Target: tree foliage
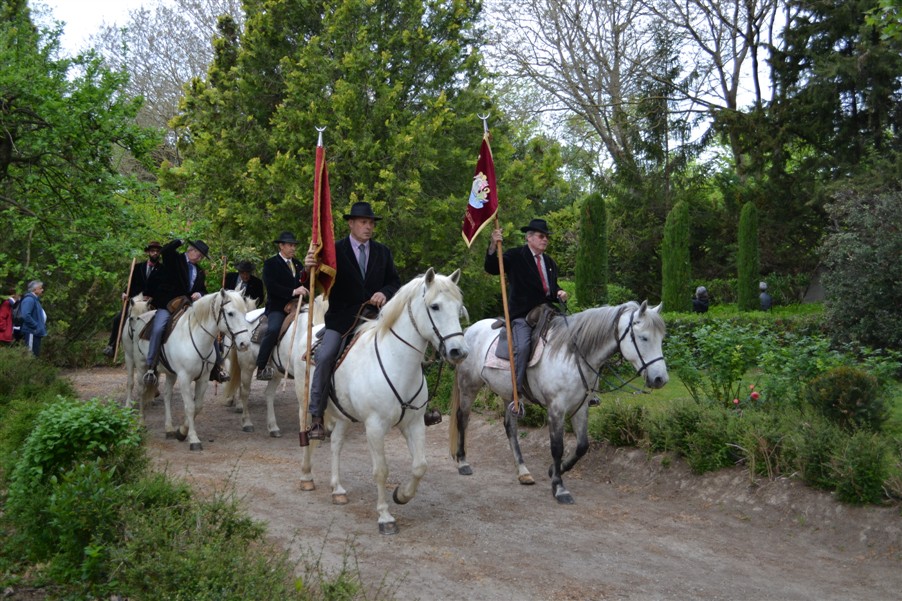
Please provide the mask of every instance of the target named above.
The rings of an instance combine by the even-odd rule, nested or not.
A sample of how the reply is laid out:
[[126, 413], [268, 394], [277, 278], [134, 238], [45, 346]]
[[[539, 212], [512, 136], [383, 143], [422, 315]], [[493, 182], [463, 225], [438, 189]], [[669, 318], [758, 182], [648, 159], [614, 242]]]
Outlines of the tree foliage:
[[136, 182], [118, 175], [117, 162], [126, 152], [142, 159], [157, 140], [154, 134], [133, 124], [140, 102], [122, 95], [126, 75], [108, 70], [94, 53], [58, 59], [59, 30], [37, 30], [24, 1], [0, 2], [4, 17], [0, 23], [0, 121], [3, 125], [0, 141], [0, 212], [5, 227], [0, 242], [0, 282], [21, 292], [29, 279], [42, 279], [46, 285], [44, 305], [51, 319], [50, 327], [59, 343], [93, 332], [97, 320], [95, 300], [104, 296], [111, 284], [110, 265], [117, 260], [126, 265], [130, 250], [141, 248], [135, 238], [143, 233], [135, 208], [143, 206], [144, 193]]
[[751, 311], [759, 308], [758, 285], [760, 270], [758, 242], [758, 213], [754, 203], [746, 202], [742, 209], [739, 224], [737, 261], [737, 302], [740, 310]]
[[576, 295], [581, 307], [589, 307], [606, 304], [608, 300], [607, 290], [608, 276], [607, 226], [606, 211], [604, 199], [600, 193], [594, 192], [586, 197], [581, 206], [580, 213], [579, 245], [576, 260]]
[[902, 194], [898, 190], [875, 193], [865, 193], [848, 190], [842, 192], [827, 206], [833, 225], [821, 249], [826, 271], [823, 280], [827, 301], [827, 323], [834, 337], [841, 341], [855, 341], [883, 348], [902, 349], [902, 269], [902, 238], [899, 228], [902, 223]]
[[689, 311], [691, 307], [691, 271], [689, 245], [690, 232], [689, 209], [687, 203], [681, 202], [675, 205], [668, 215], [665, 225], [662, 252], [662, 300], [667, 311]]

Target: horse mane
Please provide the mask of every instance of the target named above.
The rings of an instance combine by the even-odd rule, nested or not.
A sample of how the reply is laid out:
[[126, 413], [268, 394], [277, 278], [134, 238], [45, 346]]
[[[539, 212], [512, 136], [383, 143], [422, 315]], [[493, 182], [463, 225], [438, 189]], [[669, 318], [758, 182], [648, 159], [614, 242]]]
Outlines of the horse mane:
[[[620, 305], [591, 308], [569, 316], [558, 315], [554, 317], [547, 335], [546, 350], [551, 353], [559, 352], [572, 342], [583, 354], [616, 338], [616, 325], [620, 316], [625, 312], [638, 310], [640, 306], [636, 301], [629, 301]], [[664, 335], [665, 323], [658, 313], [648, 310], [645, 314], [652, 328]]]
[[[220, 290], [203, 296], [191, 305], [196, 321], [205, 321], [212, 318], [215, 319], [214, 312], [218, 311], [219, 307], [217, 300], [220, 295]], [[242, 313], [247, 313], [247, 306], [244, 298], [240, 293], [230, 290], [223, 291], [235, 305], [236, 310]]]
[[[405, 311], [408, 304], [425, 284], [425, 274], [420, 274], [404, 285], [398, 291], [382, 308], [378, 319], [364, 323], [358, 331], [362, 333], [374, 330], [380, 337], [388, 333]], [[443, 293], [448, 294], [462, 302], [463, 296], [458, 286], [449, 277], [441, 277], [436, 273], [425, 299], [427, 305], [436, 296]]]

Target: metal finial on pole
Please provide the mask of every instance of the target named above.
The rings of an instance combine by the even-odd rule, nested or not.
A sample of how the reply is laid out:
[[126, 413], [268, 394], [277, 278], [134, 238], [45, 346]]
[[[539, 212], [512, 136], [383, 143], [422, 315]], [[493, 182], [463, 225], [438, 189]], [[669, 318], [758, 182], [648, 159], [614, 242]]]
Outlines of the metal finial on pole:
[[483, 121], [484, 131], [485, 134], [488, 134], [489, 131], [487, 123], [487, 119], [490, 117], [491, 113], [488, 113], [484, 115], [481, 115], [477, 113], [477, 117], [481, 119]]
[[320, 127], [316, 127], [315, 125], [315, 129], [319, 132], [317, 146], [319, 147], [323, 146], [323, 139], [322, 132], [326, 130], [326, 126]]

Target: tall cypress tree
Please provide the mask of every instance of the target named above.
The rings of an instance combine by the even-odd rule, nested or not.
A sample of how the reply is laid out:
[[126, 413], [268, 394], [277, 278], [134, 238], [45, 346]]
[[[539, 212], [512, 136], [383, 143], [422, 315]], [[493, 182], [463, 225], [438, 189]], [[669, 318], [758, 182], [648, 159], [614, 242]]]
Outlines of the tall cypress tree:
[[662, 300], [666, 311], [689, 311], [691, 307], [690, 286], [691, 271], [689, 245], [689, 208], [687, 204], [681, 201], [674, 206], [667, 217], [664, 228], [662, 248]]
[[747, 202], [742, 209], [740, 217], [738, 237], [737, 278], [737, 287], [738, 309], [745, 311], [756, 310], [760, 307], [757, 292], [757, 285], [759, 273], [758, 222], [758, 212], [753, 203]]
[[601, 194], [594, 191], [583, 200], [580, 215], [580, 233], [575, 266], [576, 294], [579, 305], [585, 308], [607, 303], [608, 259], [606, 227], [607, 222], [605, 202]]

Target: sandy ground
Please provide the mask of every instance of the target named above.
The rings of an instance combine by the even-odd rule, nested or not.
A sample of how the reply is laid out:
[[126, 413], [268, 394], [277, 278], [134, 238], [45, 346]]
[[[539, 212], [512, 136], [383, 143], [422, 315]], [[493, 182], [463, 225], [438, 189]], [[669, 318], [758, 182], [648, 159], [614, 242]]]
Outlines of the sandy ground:
[[[376, 492], [362, 426], [353, 427], [343, 452], [343, 480], [351, 503], [337, 507], [330, 502], [328, 442], [318, 447], [314, 455], [315, 492], [300, 491], [297, 404], [291, 384], [278, 396], [276, 408], [283, 439], [267, 436], [261, 382], [253, 382], [251, 404], [256, 433], [242, 433], [239, 418], [211, 386], [197, 427], [205, 449], [190, 453], [185, 443], [164, 439], [162, 404], [145, 409], [151, 456], [158, 467], [192, 482], [199, 490], [235, 490], [253, 517], [268, 523], [270, 537], [297, 557], [318, 557], [326, 570], [338, 570], [344, 562], [355, 562], [370, 589], [368, 598], [422, 599], [581, 600], [885, 600], [902, 598], [902, 514], [899, 507], [851, 507], [789, 479], [751, 481], [747, 472], [739, 468], [701, 476], [692, 475], [680, 461], [670, 465], [639, 450], [595, 446], [565, 480], [577, 504], [560, 507], [552, 497], [546, 471], [550, 459], [546, 429], [525, 432], [521, 445], [537, 485], [520, 486], [501, 424], [489, 416], [473, 416], [467, 453], [475, 475], [461, 477], [449, 455], [447, 421], [427, 431], [429, 468], [417, 496], [408, 505], [391, 507], [401, 532], [391, 537], [378, 534], [375, 508]], [[68, 372], [82, 397], [124, 398], [124, 370], [117, 367]], [[409, 472], [409, 456], [403, 438], [394, 431], [387, 444], [392, 486]], [[173, 410], [178, 421], [183, 413], [177, 396]]]

